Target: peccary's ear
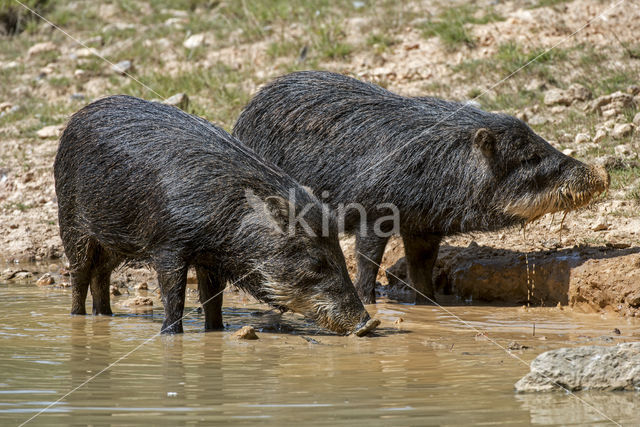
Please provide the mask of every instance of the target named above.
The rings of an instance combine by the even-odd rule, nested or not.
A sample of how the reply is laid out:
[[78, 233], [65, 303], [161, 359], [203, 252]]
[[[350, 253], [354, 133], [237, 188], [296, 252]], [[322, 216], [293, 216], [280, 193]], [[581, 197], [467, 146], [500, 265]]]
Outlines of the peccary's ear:
[[264, 199], [265, 214], [266, 212], [275, 226], [276, 225], [282, 232], [287, 229], [289, 222], [291, 205], [290, 207], [289, 201], [282, 197], [278, 196], [269, 196]]
[[475, 132], [474, 139], [474, 144], [482, 151], [485, 156], [490, 157], [493, 155], [495, 146], [495, 136], [492, 131], [486, 128], [480, 128]]
[[290, 205], [288, 201], [282, 197], [278, 196], [273, 196], [259, 197], [250, 189], [245, 189], [245, 196], [248, 204], [252, 211], [250, 218], [250, 224], [259, 224], [271, 228], [276, 232], [281, 234], [285, 232], [289, 222], [289, 217]]

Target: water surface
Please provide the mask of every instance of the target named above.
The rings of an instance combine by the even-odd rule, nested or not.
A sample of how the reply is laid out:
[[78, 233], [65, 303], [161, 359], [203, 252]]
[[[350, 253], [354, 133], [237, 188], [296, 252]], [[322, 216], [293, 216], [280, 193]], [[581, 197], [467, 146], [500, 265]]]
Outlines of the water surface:
[[[576, 314], [566, 310], [454, 305], [446, 307], [467, 324], [435, 307], [404, 305], [385, 301], [367, 309], [383, 322], [375, 336], [362, 338], [328, 335], [296, 315], [272, 313], [267, 307], [232, 293], [225, 294], [224, 314], [227, 330], [202, 334], [203, 314], [191, 313], [186, 319], [184, 336], [157, 336], [163, 318], [160, 306], [147, 314], [132, 314], [114, 304], [114, 317], [69, 316], [70, 290], [37, 287], [32, 283], [0, 283], [0, 425], [19, 425], [73, 389], [79, 388], [26, 425], [209, 425], [213, 424], [380, 425], [561, 425], [608, 424], [608, 419], [569, 394], [515, 394], [513, 385], [529, 368], [489, 340], [506, 347], [512, 340], [532, 348], [511, 353], [527, 363], [543, 351], [562, 346], [640, 340], [640, 324], [637, 320]], [[629, 425], [640, 425], [640, 393], [582, 393], [577, 395], [617, 422]], [[243, 325], [254, 325], [260, 338], [256, 341], [238, 341], [231, 334]], [[188, 299], [189, 311], [198, 306], [196, 299]], [[613, 335], [613, 328], [620, 328], [622, 335]]]

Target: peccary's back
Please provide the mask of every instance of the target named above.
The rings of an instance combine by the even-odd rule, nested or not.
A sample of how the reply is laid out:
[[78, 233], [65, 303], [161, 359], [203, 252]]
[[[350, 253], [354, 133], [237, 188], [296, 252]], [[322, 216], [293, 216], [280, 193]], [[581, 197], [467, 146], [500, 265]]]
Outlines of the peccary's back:
[[96, 101], [73, 115], [62, 136], [54, 167], [57, 194], [59, 199], [61, 226], [77, 226], [106, 246], [121, 247], [124, 243], [128, 251], [139, 251], [150, 246], [159, 246], [178, 239], [184, 244], [200, 239], [203, 233], [218, 233], [222, 239], [225, 229], [243, 208], [241, 201], [246, 187], [272, 186], [271, 191], [286, 187], [290, 178], [266, 163], [228, 134], [207, 121], [185, 113], [176, 108], [127, 96], [115, 96]]

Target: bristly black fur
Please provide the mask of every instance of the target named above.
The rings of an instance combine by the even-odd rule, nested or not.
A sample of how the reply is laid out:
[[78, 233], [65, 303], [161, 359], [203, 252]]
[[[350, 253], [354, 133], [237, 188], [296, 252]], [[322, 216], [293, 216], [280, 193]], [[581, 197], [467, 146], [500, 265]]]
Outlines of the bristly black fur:
[[[547, 212], [572, 209], [603, 188], [605, 178], [592, 168], [562, 154], [537, 135], [522, 121], [507, 115], [487, 112], [469, 105], [428, 97], [407, 97], [396, 94], [373, 84], [330, 72], [310, 71], [293, 73], [276, 79], [261, 89], [245, 108], [234, 127], [233, 134], [267, 160], [277, 165], [319, 195], [325, 190], [329, 196], [322, 199], [336, 209], [340, 204], [359, 203], [366, 209], [369, 224], [389, 212], [375, 208], [379, 203], [391, 203], [398, 207], [401, 219], [400, 232], [405, 242], [412, 280], [420, 291], [433, 298], [430, 274], [441, 236], [463, 232], [496, 230], [532, 220]], [[353, 209], [346, 219], [347, 231], [356, 233], [358, 250], [374, 261], [359, 258], [357, 287], [364, 302], [372, 302], [376, 273], [387, 240], [359, 233], [359, 213]]]
[[[134, 259], [148, 262], [158, 272], [166, 313], [163, 332], [181, 332], [187, 267], [196, 266], [202, 302], [224, 289], [226, 281], [232, 281], [259, 299], [278, 307], [300, 312], [337, 332], [346, 333], [368, 317], [351, 284], [340, 248], [334, 218], [329, 236], [321, 236], [322, 206], [318, 200], [279, 168], [262, 159], [223, 130], [203, 119], [187, 114], [176, 108], [127, 96], [113, 96], [94, 102], [73, 115], [63, 133], [54, 166], [61, 236], [72, 269], [73, 313], [83, 314], [87, 288], [91, 284], [95, 314], [111, 314], [109, 302], [109, 276], [114, 267], [124, 261]], [[296, 229], [294, 235], [274, 231], [271, 222], [286, 229], [290, 209], [298, 213], [305, 206], [312, 206], [305, 218], [318, 237]], [[222, 299], [221, 295], [205, 307], [206, 329], [222, 328], [221, 307]], [[291, 190], [295, 196], [295, 206], [289, 203]], [[320, 272], [314, 266], [319, 263], [323, 266]]]

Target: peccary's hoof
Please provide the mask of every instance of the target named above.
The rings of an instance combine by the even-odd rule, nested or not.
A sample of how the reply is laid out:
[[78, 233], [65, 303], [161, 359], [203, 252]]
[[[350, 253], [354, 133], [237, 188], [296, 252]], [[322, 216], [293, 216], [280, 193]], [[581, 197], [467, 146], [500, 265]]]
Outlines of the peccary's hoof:
[[428, 296], [430, 295], [425, 296], [418, 294], [416, 294], [415, 306], [416, 305], [432, 305], [436, 303], [436, 301], [435, 296]]
[[179, 334], [183, 333], [183, 329], [182, 324], [176, 323], [168, 325], [163, 325], [161, 330], [161, 334]]
[[378, 319], [370, 319], [362, 326], [359, 325], [356, 329], [354, 333], [356, 336], [361, 337], [366, 335], [373, 330], [378, 326], [379, 326], [380, 322]]

